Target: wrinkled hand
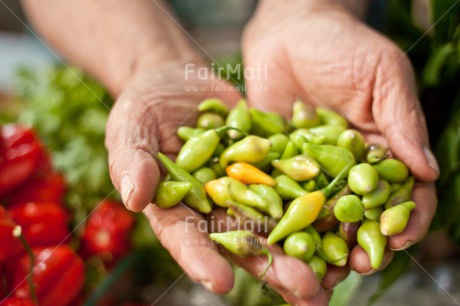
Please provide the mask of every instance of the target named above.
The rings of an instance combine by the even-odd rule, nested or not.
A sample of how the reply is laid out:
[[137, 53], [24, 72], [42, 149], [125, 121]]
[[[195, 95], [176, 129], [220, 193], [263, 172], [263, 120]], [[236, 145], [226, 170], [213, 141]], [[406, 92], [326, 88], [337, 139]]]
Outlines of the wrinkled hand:
[[[182, 204], [170, 209], [162, 209], [153, 204], [148, 205], [152, 200], [161, 175], [160, 165], [156, 158], [158, 150], [174, 158], [182, 144], [176, 135], [177, 127], [184, 125], [193, 126], [197, 118], [196, 105], [207, 97], [216, 97], [229, 103], [230, 108], [240, 97], [230, 85], [222, 81], [214, 80], [200, 80], [194, 75], [188, 80], [184, 79], [184, 65], [173, 65], [147, 72], [137, 77], [118, 99], [111, 113], [107, 127], [106, 145], [109, 152], [110, 173], [115, 187], [119, 190], [127, 208], [136, 211], [143, 211], [150, 221], [152, 227], [161, 242], [190, 277], [216, 293], [227, 293], [233, 286], [234, 278], [231, 266], [210, 240], [207, 233], [200, 230], [202, 222], [207, 222], [202, 215]], [[296, 294], [302, 298], [327, 295], [324, 291], [320, 294], [320, 287], [314, 275], [306, 265], [297, 259], [284, 255], [279, 247], [275, 247], [273, 264], [264, 279], [275, 289], [285, 296], [292, 296]], [[232, 257], [239, 265], [255, 275], [259, 274], [267, 265], [267, 259], [262, 257], [249, 257], [244, 259]], [[225, 213], [218, 212], [213, 215], [215, 220], [226, 218]], [[186, 90], [190, 86], [197, 86], [198, 90]], [[332, 282], [325, 280], [332, 287]]]
[[[437, 163], [428, 148], [429, 144], [424, 118], [417, 98], [413, 73], [408, 59], [392, 42], [364, 25], [334, 1], [293, 1], [287, 4], [268, 0], [261, 3], [255, 15], [245, 31], [243, 43], [243, 58], [246, 67], [261, 71], [266, 63], [269, 68], [266, 79], [247, 79], [248, 97], [253, 106], [290, 116], [293, 101], [298, 97], [307, 103], [332, 109], [343, 115], [354, 127], [364, 134], [368, 142], [377, 142], [387, 145], [395, 156], [405, 162], [418, 181], [414, 189], [413, 197], [417, 205], [404, 232], [389, 239], [389, 247], [394, 250], [402, 250], [423, 238], [427, 231], [437, 205], [433, 181], [438, 177]], [[357, 246], [352, 250], [349, 267], [361, 273], [372, 273], [368, 258], [361, 247]], [[266, 87], [268, 91], [250, 89]], [[386, 263], [393, 253], [388, 251]]]

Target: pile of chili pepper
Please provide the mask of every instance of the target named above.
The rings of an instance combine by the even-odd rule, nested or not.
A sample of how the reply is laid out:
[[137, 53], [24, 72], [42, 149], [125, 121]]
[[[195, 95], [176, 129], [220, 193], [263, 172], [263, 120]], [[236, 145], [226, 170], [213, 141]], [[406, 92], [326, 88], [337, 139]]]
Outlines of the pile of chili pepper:
[[[213, 206], [226, 208], [228, 214], [239, 221], [238, 229], [220, 233], [211, 233], [210, 238], [238, 256], [269, 255], [269, 266], [272, 259], [267, 248], [259, 239], [267, 236], [266, 245], [282, 244], [285, 253], [305, 261], [320, 279], [326, 274], [327, 265], [346, 266], [350, 249], [358, 244], [368, 253], [372, 268], [377, 269], [381, 265], [388, 237], [402, 232], [406, 227], [411, 211], [416, 205], [410, 200], [414, 181], [404, 163], [392, 157], [388, 149], [378, 144], [366, 144], [362, 135], [357, 131], [349, 128], [347, 121], [340, 115], [328, 109], [311, 107], [298, 100], [293, 104], [293, 116], [288, 121], [276, 113], [260, 111], [249, 107], [243, 99], [231, 110], [219, 99], [209, 98], [198, 105], [199, 116], [195, 127], [180, 127], [176, 133], [185, 142], [174, 162], [161, 153], [157, 156], [169, 173], [158, 187], [154, 202], [162, 208], [172, 207], [182, 202], [204, 214], [211, 213]], [[249, 224], [253, 225], [251, 229], [243, 228]]]
[[61, 306], [70, 305], [82, 297], [85, 280], [85, 258], [97, 256], [110, 266], [129, 250], [129, 236], [134, 224], [134, 217], [119, 203], [106, 200], [99, 205], [88, 219], [82, 230], [72, 232], [69, 224], [71, 213], [64, 204], [66, 185], [64, 177], [52, 169], [50, 158], [33, 130], [19, 125], [12, 124], [0, 126], [0, 194], [1, 198], [0, 215], [0, 305], [45, 305]]

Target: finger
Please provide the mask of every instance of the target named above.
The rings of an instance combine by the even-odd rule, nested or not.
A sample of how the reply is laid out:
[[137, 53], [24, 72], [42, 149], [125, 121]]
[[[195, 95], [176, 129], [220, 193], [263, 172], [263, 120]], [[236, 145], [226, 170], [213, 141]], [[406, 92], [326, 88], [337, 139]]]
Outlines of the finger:
[[233, 287], [234, 279], [232, 268], [225, 258], [221, 256], [214, 245], [209, 238], [207, 230], [207, 223], [200, 214], [182, 204], [172, 208], [166, 209], [162, 209], [152, 204], [146, 207], [143, 211], [149, 220], [153, 230], [162, 244], [169, 252], [191, 279], [204, 285], [207, 289], [220, 294], [230, 291]]
[[331, 290], [339, 283], [345, 279], [346, 279], [350, 271], [348, 267], [340, 267], [332, 265], [328, 265], [327, 268], [327, 272], [323, 279], [321, 283], [322, 287], [326, 290]]
[[160, 176], [160, 171], [157, 163], [153, 157], [158, 151], [159, 143], [156, 136], [157, 130], [154, 122], [155, 118], [151, 111], [140, 114], [138, 110], [127, 105], [121, 103], [115, 105], [107, 125], [106, 144], [109, 154], [109, 166], [111, 178], [115, 187], [120, 193], [125, 206], [129, 209], [136, 211], [141, 211], [153, 198]]
[[[290, 293], [300, 299], [311, 299], [320, 293], [321, 289], [316, 276], [306, 264], [296, 258], [285, 255], [278, 246], [269, 247], [270, 252], [272, 252], [273, 260], [272, 264], [263, 278], [266, 281], [277, 291], [285, 291]], [[229, 258], [238, 265], [253, 275], [257, 276], [267, 268], [268, 262], [267, 257], [257, 256], [249, 256], [244, 258], [231, 254], [227, 254]]]
[[332, 291], [329, 291], [321, 290], [319, 294], [312, 298], [304, 299], [299, 298], [288, 291], [279, 291], [279, 292], [286, 302], [290, 304], [290, 305], [303, 306], [322, 306], [330, 304], [328, 303], [332, 295]]
[[[268, 247], [273, 257], [273, 262], [267, 271], [263, 278], [278, 292], [283, 291], [289, 292], [301, 299], [308, 299], [313, 297], [318, 294], [321, 288], [315, 274], [312, 271], [305, 263], [296, 258], [285, 255], [280, 246], [276, 245]], [[260, 275], [268, 267], [268, 260], [267, 256], [253, 256], [241, 257], [233, 254], [220, 247], [220, 251], [241, 267], [250, 273], [256, 276]], [[211, 223], [211, 228], [221, 231], [225, 231], [239, 229], [245, 229], [236, 227], [234, 219], [225, 214], [225, 209], [217, 209], [213, 211], [213, 216], [208, 218]]]
[[389, 237], [388, 243], [390, 248], [394, 250], [401, 250], [406, 249], [423, 238], [426, 234], [429, 228], [431, 220], [435, 214], [437, 203], [434, 183], [428, 183], [416, 182], [414, 188], [412, 195], [412, 199], [416, 203], [416, 207], [412, 210], [406, 227], [402, 233]]
[[[277, 58], [276, 54], [261, 52], [263, 46], [270, 45], [271, 36], [267, 36], [256, 44], [252, 39], [246, 38], [243, 41], [243, 57], [246, 70], [254, 72], [245, 78], [246, 88], [246, 93], [248, 101], [251, 106], [264, 111], [269, 111], [279, 113], [287, 118], [291, 116], [292, 110], [292, 105], [296, 99], [300, 91], [297, 85], [293, 83], [293, 79], [288, 67], [288, 65], [280, 66], [273, 62], [272, 58]], [[279, 54], [278, 58], [284, 57], [284, 55]], [[281, 52], [281, 47], [277, 52]]]
[[406, 163], [414, 176], [421, 180], [430, 182], [436, 180], [439, 174], [439, 169], [436, 161], [433, 155], [429, 149], [428, 137], [424, 117], [417, 97], [414, 79], [411, 67], [408, 60], [402, 52], [396, 49], [389, 49], [386, 53], [382, 53], [373, 89], [373, 107], [372, 112], [378, 128], [388, 141], [389, 147], [396, 157]]
[[365, 251], [361, 246], [357, 245], [351, 250], [349, 264], [350, 268], [358, 273], [365, 275], [369, 275], [382, 270], [386, 268], [393, 258], [394, 252], [387, 248], [385, 249], [383, 259], [381, 264], [378, 269], [373, 269], [371, 266], [368, 254]]

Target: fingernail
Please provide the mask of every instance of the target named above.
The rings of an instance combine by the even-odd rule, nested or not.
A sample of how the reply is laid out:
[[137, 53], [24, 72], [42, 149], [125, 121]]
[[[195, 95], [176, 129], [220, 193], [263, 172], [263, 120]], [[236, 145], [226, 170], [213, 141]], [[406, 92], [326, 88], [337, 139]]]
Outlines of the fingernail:
[[292, 292], [297, 298], [302, 299], [303, 299], [302, 295], [300, 294], [299, 290], [293, 290]]
[[360, 274], [364, 276], [373, 274], [376, 270], [374, 269], [369, 270], [368, 272], [360, 273]]
[[389, 247], [391, 250], [395, 251], [399, 251], [404, 250], [408, 248], [412, 245], [413, 242], [409, 240], [409, 241], [406, 242], [403, 246], [399, 248], [395, 248]]
[[201, 284], [208, 290], [212, 292], [214, 292], [214, 289], [212, 283], [209, 281], [200, 281]]
[[437, 161], [435, 157], [431, 151], [427, 146], [423, 146], [423, 150], [429, 166], [436, 172], [437, 176], [439, 176], [439, 167]]
[[121, 194], [122, 200], [126, 207], [129, 209], [129, 203], [131, 195], [134, 190], [134, 186], [128, 174], [124, 174], [121, 181]]

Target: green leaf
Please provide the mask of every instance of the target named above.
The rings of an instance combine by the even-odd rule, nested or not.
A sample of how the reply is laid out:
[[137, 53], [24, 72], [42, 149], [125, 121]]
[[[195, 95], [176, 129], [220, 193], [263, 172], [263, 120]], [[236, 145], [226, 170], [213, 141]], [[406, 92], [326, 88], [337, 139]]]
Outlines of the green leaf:
[[52, 155], [55, 167], [65, 174], [69, 189], [68, 205], [81, 211], [75, 211], [75, 219], [91, 210], [97, 199], [101, 199], [112, 193], [113, 189], [108, 170], [107, 153], [104, 146], [105, 128], [110, 107], [113, 103], [104, 88], [75, 68], [58, 67], [42, 73], [34, 73], [22, 68], [18, 73], [18, 79], [17, 92], [24, 105], [24, 109], [19, 115], [18, 121], [32, 125], [36, 130]]
[[449, 42], [438, 48], [433, 52], [427, 63], [423, 72], [423, 82], [427, 85], [433, 86], [439, 84], [440, 80], [442, 80], [442, 72], [446, 65], [447, 64], [452, 62], [456, 63], [457, 57], [457, 51], [456, 46]]
[[380, 273], [380, 279], [379, 283], [378, 288], [374, 294], [369, 298], [368, 305], [371, 305], [378, 301], [378, 300], [396, 281], [401, 276], [407, 271], [409, 266], [410, 258], [406, 252], [396, 252], [392, 261], [387, 268]]
[[431, 0], [431, 10], [432, 22], [435, 26], [434, 31], [433, 41], [435, 46], [439, 46], [451, 40], [456, 28], [460, 21], [460, 5], [459, 1], [455, 0]]
[[456, 229], [460, 223], [460, 199], [460, 113], [458, 110], [453, 116], [447, 127], [444, 131], [439, 141], [435, 152], [440, 168], [441, 176], [437, 183], [438, 190], [439, 204], [437, 211], [431, 226], [432, 229], [437, 229], [444, 227], [453, 226], [452, 233], [458, 233]]
[[348, 305], [356, 293], [360, 286], [364, 278], [356, 272], [352, 271], [345, 280], [338, 284], [335, 288], [329, 305], [332, 306], [343, 306]]

